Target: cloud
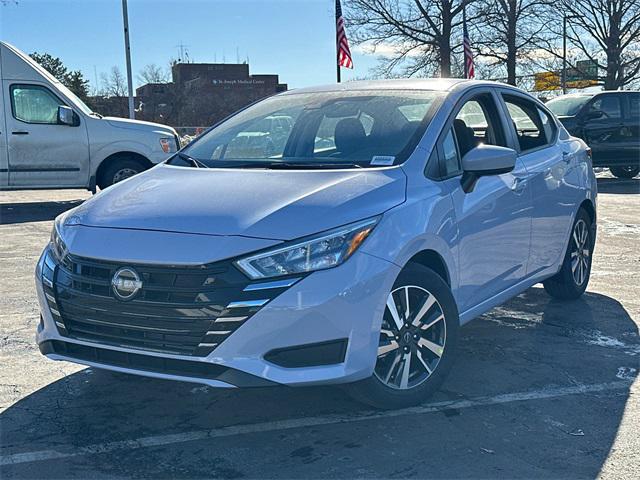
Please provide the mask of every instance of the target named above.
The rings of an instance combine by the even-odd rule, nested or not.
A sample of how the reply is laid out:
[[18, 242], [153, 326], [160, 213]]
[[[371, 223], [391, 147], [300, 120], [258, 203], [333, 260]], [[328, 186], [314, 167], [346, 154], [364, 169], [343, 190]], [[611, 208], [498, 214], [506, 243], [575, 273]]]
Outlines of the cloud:
[[[396, 56], [407, 48], [411, 47], [411, 44], [400, 45], [393, 43], [383, 42], [376, 44], [371, 41], [366, 41], [355, 46], [354, 51], [357, 53], [365, 55], [371, 55], [383, 57], [391, 57]], [[420, 57], [423, 53], [418, 46], [405, 55], [409, 57]]]

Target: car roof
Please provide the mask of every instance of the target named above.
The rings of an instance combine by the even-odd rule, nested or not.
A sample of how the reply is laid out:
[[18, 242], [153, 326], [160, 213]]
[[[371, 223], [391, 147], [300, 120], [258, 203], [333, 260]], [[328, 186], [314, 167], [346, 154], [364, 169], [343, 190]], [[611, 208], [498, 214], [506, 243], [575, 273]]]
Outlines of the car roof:
[[460, 87], [469, 87], [479, 85], [504, 86], [509, 86], [496, 82], [472, 80], [453, 78], [408, 78], [406, 79], [372, 80], [362, 81], [354, 81], [295, 89], [284, 92], [279, 95], [288, 95], [306, 93], [333, 92], [342, 92], [368, 90], [411, 90], [434, 91], [451, 91]]

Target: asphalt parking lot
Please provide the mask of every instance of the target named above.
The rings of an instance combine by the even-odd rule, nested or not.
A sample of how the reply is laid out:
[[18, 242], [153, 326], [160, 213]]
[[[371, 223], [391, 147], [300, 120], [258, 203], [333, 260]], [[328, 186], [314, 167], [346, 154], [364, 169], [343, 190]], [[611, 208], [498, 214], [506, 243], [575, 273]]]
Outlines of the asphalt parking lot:
[[462, 331], [459, 357], [443, 389], [424, 406], [392, 412], [375, 412], [354, 402], [339, 388], [218, 390], [191, 384], [141, 378], [48, 360], [40, 355], [33, 339], [38, 317], [33, 281], [34, 264], [49, 238], [53, 217], [90, 196], [84, 190], [0, 192], [0, 478], [129, 478], [134, 477], [221, 478], [488, 478], [640, 478], [640, 335], [640, 180], [616, 180], [607, 173], [599, 175], [599, 229], [592, 276], [587, 294], [578, 301], [566, 303], [551, 300], [539, 285], [467, 325]]

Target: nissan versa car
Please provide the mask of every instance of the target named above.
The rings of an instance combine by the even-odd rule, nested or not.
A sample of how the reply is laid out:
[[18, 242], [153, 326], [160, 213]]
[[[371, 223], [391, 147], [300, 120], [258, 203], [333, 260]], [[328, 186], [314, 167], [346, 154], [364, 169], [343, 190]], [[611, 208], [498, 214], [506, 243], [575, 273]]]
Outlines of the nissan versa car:
[[[596, 229], [596, 187], [589, 151], [583, 141], [572, 137], [542, 103], [516, 88], [489, 82], [457, 80], [398, 80], [378, 82], [359, 82], [287, 92], [256, 103], [214, 127], [164, 163], [109, 188], [56, 219], [50, 241], [36, 267], [37, 288], [42, 314], [36, 337], [41, 352], [51, 358], [140, 375], [202, 383], [218, 387], [345, 384], [356, 398], [380, 408], [400, 407], [421, 402], [439, 387], [453, 363], [460, 326], [541, 281], [554, 298], [579, 298], [588, 284]], [[261, 131], [261, 142], [245, 141], [256, 131]], [[284, 117], [287, 122], [264, 121]]]

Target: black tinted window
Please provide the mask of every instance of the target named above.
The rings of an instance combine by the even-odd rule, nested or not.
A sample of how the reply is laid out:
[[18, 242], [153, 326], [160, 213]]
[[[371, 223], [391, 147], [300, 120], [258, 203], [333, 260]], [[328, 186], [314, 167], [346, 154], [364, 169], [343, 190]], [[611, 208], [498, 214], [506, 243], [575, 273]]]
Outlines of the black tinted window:
[[628, 117], [636, 121], [640, 120], [640, 94], [635, 93], [628, 95], [629, 107]]
[[610, 118], [622, 118], [620, 99], [618, 95], [604, 95], [597, 98], [589, 105], [589, 112], [601, 111], [604, 114], [601, 118], [605, 119]]

